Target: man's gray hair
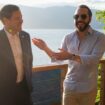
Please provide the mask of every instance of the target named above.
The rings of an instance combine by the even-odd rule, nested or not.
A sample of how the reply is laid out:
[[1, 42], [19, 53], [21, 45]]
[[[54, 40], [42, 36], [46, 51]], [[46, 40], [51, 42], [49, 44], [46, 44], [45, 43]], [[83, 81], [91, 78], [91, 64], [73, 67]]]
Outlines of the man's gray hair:
[[0, 20], [2, 21], [4, 17], [10, 19], [14, 11], [19, 11], [20, 10], [18, 6], [14, 5], [5, 5], [0, 11]]

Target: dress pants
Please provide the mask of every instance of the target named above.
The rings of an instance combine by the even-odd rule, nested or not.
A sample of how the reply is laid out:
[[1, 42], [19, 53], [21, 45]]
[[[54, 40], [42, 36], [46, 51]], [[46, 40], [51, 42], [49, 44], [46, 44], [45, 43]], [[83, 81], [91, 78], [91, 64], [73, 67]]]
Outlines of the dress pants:
[[18, 83], [17, 82], [16, 91], [16, 105], [32, 105], [31, 96], [30, 92], [28, 88], [26, 80], [24, 79], [22, 82]]
[[66, 91], [64, 88], [63, 96], [62, 105], [95, 105], [95, 101], [97, 90], [96, 88], [86, 93], [80, 93], [73, 91], [68, 90], [70, 89], [66, 89]]

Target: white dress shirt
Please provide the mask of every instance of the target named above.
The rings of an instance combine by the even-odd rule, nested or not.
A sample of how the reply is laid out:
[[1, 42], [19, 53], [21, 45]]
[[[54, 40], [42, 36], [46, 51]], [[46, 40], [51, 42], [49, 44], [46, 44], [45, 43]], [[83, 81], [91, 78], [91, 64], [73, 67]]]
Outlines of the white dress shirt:
[[23, 58], [21, 44], [19, 36], [19, 33], [18, 33], [14, 35], [13, 35], [5, 30], [6, 33], [11, 47], [13, 54], [16, 66], [17, 70], [17, 78], [16, 82], [18, 83], [22, 81], [24, 76], [23, 63]]
[[[70, 34], [66, 36], [65, 37], [63, 43], [62, 41], [62, 46], [61, 48], [67, 51], [76, 55], [79, 55], [81, 59], [81, 63], [75, 62], [77, 61], [69, 60], [69, 64], [68, 71], [66, 75], [66, 77], [64, 81], [64, 87], [65, 87], [76, 92], [88, 92], [92, 90], [92, 89], [97, 87], [97, 81], [98, 65], [99, 61], [101, 58], [105, 50], [105, 35], [102, 33], [95, 30], [90, 27], [83, 40], [80, 43], [77, 32], [75, 31]], [[79, 45], [79, 50], [78, 48]]]

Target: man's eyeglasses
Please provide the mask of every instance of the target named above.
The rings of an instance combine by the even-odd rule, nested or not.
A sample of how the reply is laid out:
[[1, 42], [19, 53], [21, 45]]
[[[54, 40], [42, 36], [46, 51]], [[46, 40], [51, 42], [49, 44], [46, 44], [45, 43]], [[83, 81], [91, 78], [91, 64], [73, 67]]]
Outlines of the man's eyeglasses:
[[86, 14], [83, 14], [79, 15], [75, 15], [72, 17], [76, 20], [78, 20], [78, 18], [82, 18], [80, 19], [84, 20], [88, 17], [87, 16]]

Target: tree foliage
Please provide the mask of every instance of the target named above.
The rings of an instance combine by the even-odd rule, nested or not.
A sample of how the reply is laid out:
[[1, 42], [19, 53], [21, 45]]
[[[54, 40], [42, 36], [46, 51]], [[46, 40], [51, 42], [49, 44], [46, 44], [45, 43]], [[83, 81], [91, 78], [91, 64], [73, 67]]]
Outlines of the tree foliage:
[[[104, 25], [105, 23], [105, 10], [101, 11], [97, 11], [96, 14], [96, 18], [98, 21], [103, 23]], [[103, 27], [104, 29], [105, 31], [105, 26]]]

